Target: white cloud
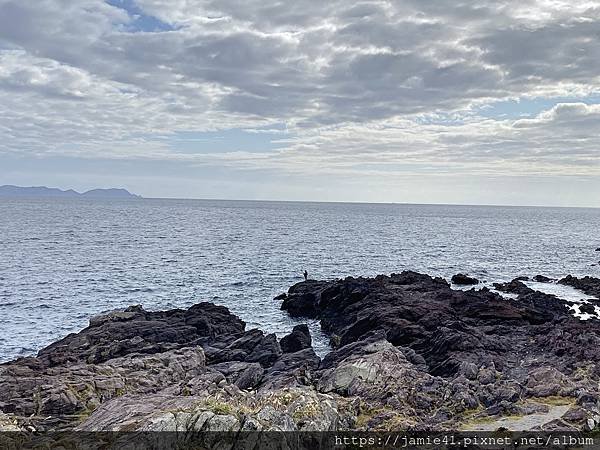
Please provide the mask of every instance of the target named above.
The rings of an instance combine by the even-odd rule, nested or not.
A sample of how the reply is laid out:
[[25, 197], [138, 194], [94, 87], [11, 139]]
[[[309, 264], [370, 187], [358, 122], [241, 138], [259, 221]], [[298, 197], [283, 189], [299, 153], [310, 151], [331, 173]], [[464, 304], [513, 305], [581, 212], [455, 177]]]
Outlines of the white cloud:
[[[127, 11], [98, 0], [41, 0], [32, 4], [15, 0], [0, 0], [0, 152], [39, 155], [55, 154], [88, 157], [169, 159], [248, 168], [345, 173], [445, 172], [546, 175], [598, 175], [599, 108], [581, 103], [561, 104], [528, 120], [493, 120], [474, 114], [475, 106], [513, 98], [584, 96], [600, 92], [599, 2], [516, 0], [471, 2], [374, 1], [288, 2], [216, 0], [137, 0], [140, 10], [172, 26], [172, 32], [133, 32]], [[241, 151], [227, 154], [180, 154], [166, 141], [151, 138], [176, 132], [266, 126], [284, 121], [291, 133], [284, 150], [259, 154]], [[454, 117], [459, 122], [443, 123], [438, 117]]]

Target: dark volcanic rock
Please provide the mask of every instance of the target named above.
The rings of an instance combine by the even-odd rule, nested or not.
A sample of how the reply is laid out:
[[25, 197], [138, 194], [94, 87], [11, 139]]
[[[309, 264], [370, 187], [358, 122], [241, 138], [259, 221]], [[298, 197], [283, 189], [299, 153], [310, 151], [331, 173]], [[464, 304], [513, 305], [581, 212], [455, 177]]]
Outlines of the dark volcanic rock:
[[595, 310], [594, 305], [587, 303], [589, 304], [581, 304], [579, 307], [579, 311], [583, 313], [594, 314], [595, 314]]
[[302, 324], [294, 327], [292, 333], [286, 336], [281, 339], [280, 344], [283, 353], [293, 353], [311, 347], [312, 343], [310, 332], [306, 324]]
[[96, 364], [132, 353], [146, 353], [150, 354], [200, 343], [207, 343], [241, 334], [244, 330], [245, 323], [229, 312], [227, 308], [209, 303], [200, 303], [186, 310], [174, 310], [163, 312], [148, 312], [139, 307], [130, 307], [123, 311], [117, 311], [90, 320], [90, 326], [80, 333], [70, 335], [54, 343], [40, 351], [37, 358], [43, 367], [63, 366], [77, 362]]
[[280, 389], [284, 387], [312, 384], [313, 375], [319, 366], [320, 360], [312, 348], [308, 348], [292, 353], [284, 353], [273, 365], [267, 372], [262, 390]]
[[[36, 358], [26, 358], [0, 365], [0, 430], [29, 428], [36, 430], [71, 429], [82, 430], [177, 431], [182, 432], [264, 430], [440, 430], [473, 429], [484, 423], [492, 429], [522, 418], [531, 428], [591, 430], [600, 423], [600, 320], [578, 321], [564, 301], [529, 288], [518, 279], [495, 286], [518, 297], [505, 298], [487, 288], [465, 291], [452, 289], [446, 280], [409, 271], [375, 278], [349, 278], [329, 282], [309, 280], [291, 287], [282, 305], [296, 316], [317, 317], [336, 346], [322, 361], [313, 350], [307, 325], [299, 325], [279, 343], [275, 335], [246, 329], [244, 323], [225, 308], [202, 302], [186, 310], [148, 312], [137, 306], [91, 319], [89, 327], [43, 349]], [[596, 290], [597, 279], [566, 277], [562, 282]], [[592, 304], [582, 304], [581, 312], [591, 311]]]
[[527, 286], [519, 279], [515, 279], [510, 282], [506, 283], [494, 283], [493, 285], [495, 289], [501, 292], [512, 294], [523, 295], [534, 293], [535, 291]]
[[570, 286], [574, 288], [582, 291], [586, 294], [593, 296], [600, 299], [600, 279], [592, 277], [587, 276], [582, 278], [578, 278], [570, 275], [567, 275], [566, 277], [558, 281], [558, 283]]
[[[281, 309], [286, 310], [291, 316], [316, 317], [317, 311], [314, 307], [318, 300], [315, 296], [315, 292], [319, 293], [319, 287], [323, 286], [324, 282], [309, 280], [302, 283], [296, 284], [290, 288], [287, 295], [282, 304]], [[294, 298], [294, 302], [289, 301], [291, 294]]]
[[[573, 397], [578, 392], [596, 392], [600, 373], [595, 362], [600, 356], [600, 323], [582, 322], [574, 318], [564, 302], [554, 296], [535, 291], [517, 280], [496, 286], [501, 290], [519, 295], [517, 300], [503, 298], [487, 289], [466, 291], [454, 290], [444, 281], [412, 272], [405, 272], [387, 277], [348, 279], [313, 286], [315, 290], [307, 291], [307, 287], [295, 286], [286, 300], [297, 316], [305, 307], [311, 315], [319, 318], [325, 331], [336, 336], [340, 347], [325, 357], [320, 368], [318, 385], [322, 392], [336, 392], [341, 395], [358, 395], [362, 398], [396, 399], [398, 404], [409, 405], [416, 418], [428, 411], [446, 411], [442, 416], [451, 417], [462, 409], [473, 409], [480, 405], [497, 414], [511, 414], [507, 407], [524, 398], [555, 396]], [[573, 367], [587, 367], [590, 372], [582, 378], [573, 378]], [[379, 375], [388, 381], [386, 386], [375, 385]], [[418, 402], [408, 392], [429, 392], [420, 395]], [[294, 291], [301, 292], [302, 300], [296, 305]], [[384, 367], [399, 364], [391, 373]], [[390, 378], [396, 373], [402, 373], [406, 377]], [[426, 385], [437, 386], [427, 391]], [[595, 414], [592, 407], [586, 414]], [[310, 295], [312, 303], [304, 301]], [[449, 395], [450, 402], [443, 399]]]
[[[471, 361], [481, 364], [485, 353], [499, 359], [501, 354], [525, 347], [532, 329], [544, 336], [547, 330], [555, 329], [553, 322], [570, 318], [568, 309], [554, 297], [533, 291], [518, 282], [513, 283], [523, 288], [523, 299], [519, 302], [505, 299], [487, 290], [465, 292], [452, 290], [445, 282], [411, 272], [387, 277], [379, 276], [373, 279], [349, 279], [314, 286], [315, 290], [312, 294], [313, 302], [308, 305], [305, 300], [308, 294], [305, 289], [294, 288], [288, 296], [288, 303], [298, 315], [305, 307], [311, 316], [318, 315], [325, 330], [339, 337], [340, 346], [356, 342], [374, 330], [382, 330], [393, 345], [410, 347], [424, 358], [433, 373], [446, 376], [455, 374], [462, 361]], [[572, 324], [575, 328], [581, 324], [573, 319]], [[299, 304], [293, 302], [301, 296]], [[301, 294], [293, 294], [297, 289]], [[532, 324], [540, 327], [531, 328]]]
[[479, 283], [477, 279], [461, 273], [454, 275], [451, 280], [453, 284], [462, 285], [475, 285]]
[[554, 280], [545, 276], [541, 275], [536, 275], [533, 279], [534, 281], [544, 283], [548, 283], [554, 281]]
[[254, 329], [246, 332], [238, 338], [224, 347], [223, 344], [227, 344], [223, 340], [211, 343], [213, 345], [204, 345], [204, 349], [207, 359], [211, 365], [226, 361], [245, 361], [257, 346], [262, 342], [264, 335], [262, 331]]
[[270, 334], [263, 337], [250, 354], [245, 360], [249, 362], [258, 362], [264, 367], [270, 367], [283, 353], [275, 334]]

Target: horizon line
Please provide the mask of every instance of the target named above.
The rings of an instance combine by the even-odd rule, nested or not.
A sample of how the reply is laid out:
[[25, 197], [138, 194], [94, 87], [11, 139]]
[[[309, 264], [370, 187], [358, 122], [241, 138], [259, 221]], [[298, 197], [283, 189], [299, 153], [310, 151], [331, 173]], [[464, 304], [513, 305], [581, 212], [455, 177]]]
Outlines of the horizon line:
[[[104, 188], [91, 188], [84, 192], [99, 190], [112, 190], [121, 189], [138, 198], [92, 198], [92, 200], [166, 200], [193, 201], [213, 201], [236, 202], [261, 202], [284, 203], [301, 203], [334, 204], [375, 205], [395, 205], [418, 206], [461, 206], [484, 207], [532, 208], [560, 208], [583, 209], [600, 209], [600, 205], [592, 206], [591, 205], [581, 206], [550, 205], [532, 204], [517, 205], [513, 204], [469, 203], [440, 203], [436, 202], [426, 203], [421, 203], [406, 201], [361, 201], [339, 200], [291, 200], [272, 199], [224, 198], [198, 197], [147, 197], [143, 195], [132, 192], [126, 187], [112, 187]], [[2, 184], [0, 187], [36, 188], [57, 189], [63, 192], [73, 191], [81, 195], [81, 193], [73, 188], [67, 188], [49, 187], [45, 185], [26, 186], [22, 186], [11, 184]], [[50, 199], [54, 200], [59, 199], [65, 199], [68, 197], [22, 196], [7, 196], [2, 198], [9, 198]], [[83, 200], [76, 198], [67, 198], [70, 200]]]
[[337, 201], [331, 200], [327, 201], [323, 200], [287, 200], [265, 199], [222, 198], [163, 197], [149, 197], [141, 196], [140, 200], [177, 200], [190, 201], [194, 200], [199, 201], [256, 202], [287, 203], [306, 203], [329, 204], [344, 204], [367, 205], [395, 205], [418, 206], [464, 206], [487, 207], [535, 208], [556, 208], [591, 209], [600, 209], [600, 206], [575, 206], [553, 205], [525, 205], [503, 204], [487, 204], [465, 203], [428, 203], [396, 202], [390, 201], [386, 202], [366, 201]]

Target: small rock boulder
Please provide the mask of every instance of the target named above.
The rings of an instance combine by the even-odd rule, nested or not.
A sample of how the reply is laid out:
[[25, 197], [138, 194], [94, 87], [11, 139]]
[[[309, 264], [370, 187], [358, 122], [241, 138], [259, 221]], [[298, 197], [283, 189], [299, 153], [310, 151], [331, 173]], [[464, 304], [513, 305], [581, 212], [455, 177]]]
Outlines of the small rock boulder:
[[480, 281], [473, 277], [460, 273], [458, 273], [451, 278], [452, 283], [453, 283], [457, 285], [475, 285], [479, 283], [479, 282]]
[[264, 370], [260, 364], [256, 363], [248, 363], [236, 361], [230, 361], [212, 365], [211, 367], [224, 375], [229, 383], [234, 383], [239, 389], [253, 389], [259, 384], [264, 374]]
[[264, 383], [261, 388], [264, 391], [269, 391], [281, 389], [287, 387], [306, 385], [311, 385], [313, 374], [318, 368], [320, 363], [320, 359], [311, 347], [294, 353], [284, 353], [265, 374]]
[[581, 313], [594, 314], [595, 314], [595, 309], [594, 305], [588, 303], [586, 304], [582, 304], [579, 306], [579, 310]]
[[306, 324], [302, 324], [294, 327], [292, 333], [282, 338], [280, 342], [281, 350], [285, 353], [293, 353], [311, 347], [312, 342], [310, 332]]
[[275, 334], [270, 334], [263, 337], [261, 341], [254, 349], [250, 355], [246, 358], [246, 362], [257, 362], [264, 367], [270, 367], [282, 354], [281, 348]]

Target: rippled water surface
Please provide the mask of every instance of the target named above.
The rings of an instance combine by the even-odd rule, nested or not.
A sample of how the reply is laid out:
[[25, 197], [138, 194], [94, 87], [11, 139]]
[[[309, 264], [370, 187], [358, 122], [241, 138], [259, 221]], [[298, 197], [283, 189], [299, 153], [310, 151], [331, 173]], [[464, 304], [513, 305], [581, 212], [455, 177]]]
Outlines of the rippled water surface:
[[[138, 199], [134, 201], [1, 199], [0, 204], [0, 361], [33, 353], [52, 341], [86, 326], [91, 315], [132, 304], [141, 304], [149, 310], [188, 306], [203, 300], [225, 305], [253, 327], [284, 334], [297, 323], [286, 316], [272, 298], [300, 280], [305, 268], [313, 278], [332, 278], [395, 272], [411, 269], [448, 277], [461, 270], [489, 282], [510, 280], [516, 276], [541, 274], [557, 278], [567, 274], [600, 276], [596, 247], [600, 247], [600, 209], [531, 208], [372, 204], [342, 204]], [[317, 335], [317, 345], [323, 350], [326, 340]]]

